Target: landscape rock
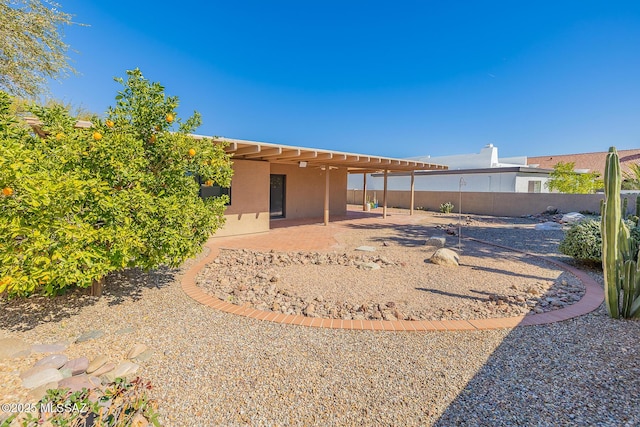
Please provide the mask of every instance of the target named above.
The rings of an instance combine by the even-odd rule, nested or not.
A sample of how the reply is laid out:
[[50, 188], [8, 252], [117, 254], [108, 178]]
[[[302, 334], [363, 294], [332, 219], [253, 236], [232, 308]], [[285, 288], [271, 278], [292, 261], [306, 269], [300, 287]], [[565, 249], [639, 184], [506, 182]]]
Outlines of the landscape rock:
[[112, 362], [109, 362], [104, 364], [104, 365], [92, 372], [90, 373], [93, 375], [97, 377], [99, 377], [114, 370], [116, 366], [116, 364]]
[[371, 246], [360, 246], [354, 249], [357, 251], [374, 252], [376, 251], [376, 248]]
[[442, 236], [433, 236], [428, 239], [425, 243], [426, 246], [430, 246], [434, 247], [441, 248], [445, 247], [446, 243], [446, 237]]
[[0, 360], [11, 358], [27, 356], [30, 352], [30, 345], [22, 340], [15, 338], [4, 338], [0, 340]]
[[46, 365], [49, 367], [53, 367], [58, 369], [67, 363], [69, 359], [66, 355], [62, 354], [52, 354], [45, 357], [36, 362], [34, 366], [41, 366]]
[[560, 222], [564, 224], [571, 224], [582, 221], [587, 218], [583, 214], [576, 212], [569, 212], [571, 213], [564, 214], [561, 219]]
[[87, 373], [90, 374], [106, 364], [108, 361], [108, 357], [105, 355], [99, 355], [90, 362], [89, 365], [86, 370]]
[[70, 392], [80, 391], [84, 388], [91, 390], [96, 388], [101, 385], [100, 381], [95, 377], [90, 377], [84, 374], [63, 379], [58, 382], [58, 388], [63, 389], [70, 389]]
[[53, 382], [57, 382], [63, 379], [62, 375], [57, 369], [53, 368], [47, 368], [27, 377], [23, 378], [22, 383], [23, 387], [29, 389], [33, 389], [45, 384]]
[[127, 377], [132, 375], [136, 373], [140, 366], [140, 365], [129, 361], [125, 361], [116, 366], [114, 370], [103, 375], [103, 378], [107, 380], [108, 382], [112, 382], [115, 378], [122, 377]]
[[104, 332], [100, 330], [93, 330], [84, 333], [78, 337], [75, 341], [76, 343], [80, 343], [94, 339], [101, 338], [104, 334]]
[[71, 370], [73, 376], [78, 375], [86, 371], [89, 365], [89, 359], [83, 356], [69, 361], [62, 367]]
[[431, 262], [438, 265], [448, 266], [455, 267], [459, 266], [459, 258], [458, 254], [454, 251], [446, 248], [440, 248], [434, 253], [430, 259]]
[[39, 401], [45, 396], [47, 391], [51, 389], [58, 389], [58, 381], [53, 381], [55, 382], [50, 382], [30, 390], [28, 397], [34, 401]]
[[148, 349], [146, 350], [135, 357], [131, 359], [136, 362], [145, 362], [149, 360], [150, 360], [154, 353], [152, 349]]
[[365, 270], [376, 270], [381, 268], [381, 267], [378, 263], [372, 262], [368, 262], [366, 263], [362, 263], [358, 266], [361, 268]]
[[132, 359], [136, 357], [140, 354], [147, 350], [148, 347], [144, 344], [136, 343], [130, 350], [127, 355], [127, 359]]

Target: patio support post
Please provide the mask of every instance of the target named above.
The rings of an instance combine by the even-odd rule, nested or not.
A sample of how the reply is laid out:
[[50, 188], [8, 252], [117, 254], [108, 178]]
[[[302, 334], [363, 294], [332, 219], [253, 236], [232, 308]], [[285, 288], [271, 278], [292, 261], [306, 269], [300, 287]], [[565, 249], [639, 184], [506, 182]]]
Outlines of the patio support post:
[[386, 168], [384, 171], [384, 181], [383, 202], [383, 218], [386, 218], [387, 214], [387, 187], [388, 175], [388, 171]]
[[415, 197], [414, 186], [415, 188], [415, 171], [413, 170], [411, 171], [410, 192], [410, 215], [413, 215], [414, 211]]
[[362, 207], [363, 211], [366, 211], [366, 201], [367, 181], [367, 175], [366, 171], [363, 175], [363, 186], [362, 203]]
[[330, 168], [327, 164], [327, 166], [325, 166], [325, 185], [324, 208], [324, 225], [327, 226], [329, 222], [329, 200], [330, 190], [329, 186], [330, 182], [330, 178], [329, 171], [330, 173]]

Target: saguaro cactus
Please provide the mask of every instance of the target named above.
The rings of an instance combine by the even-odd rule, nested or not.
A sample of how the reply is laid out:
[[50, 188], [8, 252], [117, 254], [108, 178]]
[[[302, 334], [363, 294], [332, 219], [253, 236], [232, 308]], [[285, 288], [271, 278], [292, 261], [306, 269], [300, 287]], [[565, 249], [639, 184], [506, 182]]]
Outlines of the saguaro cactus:
[[605, 302], [610, 316], [615, 318], [624, 317], [640, 317], [640, 272], [637, 267], [640, 263], [640, 258], [633, 260], [637, 251], [635, 242], [631, 240], [629, 230], [623, 219], [620, 196], [621, 184], [621, 174], [618, 154], [615, 147], [611, 147], [607, 156], [604, 176], [605, 198], [601, 206], [602, 222], [601, 226], [602, 234], [602, 257], [605, 285]]

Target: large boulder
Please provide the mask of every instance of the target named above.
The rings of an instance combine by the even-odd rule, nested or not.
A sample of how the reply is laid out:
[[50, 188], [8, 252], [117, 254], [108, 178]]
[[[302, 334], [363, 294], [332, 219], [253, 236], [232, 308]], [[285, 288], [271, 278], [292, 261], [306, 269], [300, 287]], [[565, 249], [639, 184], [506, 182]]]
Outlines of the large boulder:
[[578, 212], [569, 212], [571, 213], [564, 214], [561, 219], [560, 222], [564, 224], [571, 224], [582, 221], [586, 219], [585, 215], [582, 214]]
[[455, 267], [459, 266], [459, 255], [454, 251], [450, 249], [444, 248], [440, 248], [434, 253], [430, 259], [431, 262], [435, 264], [440, 265]]

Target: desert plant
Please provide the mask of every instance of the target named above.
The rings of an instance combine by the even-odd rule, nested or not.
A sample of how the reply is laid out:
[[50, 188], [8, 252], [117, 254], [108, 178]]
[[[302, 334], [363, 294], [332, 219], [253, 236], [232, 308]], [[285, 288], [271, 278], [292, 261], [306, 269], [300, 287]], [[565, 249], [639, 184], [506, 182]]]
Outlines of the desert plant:
[[454, 205], [450, 202], [445, 202], [447, 203], [442, 203], [439, 208], [441, 213], [450, 213], [453, 211], [454, 207]]
[[621, 173], [618, 153], [615, 147], [611, 147], [606, 159], [604, 183], [605, 187], [605, 198], [601, 204], [602, 220], [602, 264], [604, 272], [605, 290], [605, 302], [609, 315], [614, 318], [636, 318], [640, 317], [640, 277], [638, 253], [638, 244], [632, 237], [628, 226], [623, 220], [620, 197], [621, 185]]
[[[157, 410], [157, 402], [149, 398], [147, 391], [152, 388], [150, 382], [137, 378], [130, 381], [124, 378], [117, 378], [103, 389], [89, 390], [85, 389], [71, 393], [68, 389], [53, 389], [47, 390], [47, 394], [37, 403], [38, 413], [28, 413], [20, 420], [20, 425], [28, 427], [34, 427], [42, 425], [69, 426], [129, 426], [146, 425], [160, 426]], [[20, 414], [14, 414], [5, 421], [2, 426], [14, 425], [14, 421]]]
[[[572, 224], [565, 234], [559, 245], [559, 251], [564, 254], [572, 257], [582, 262], [598, 263], [602, 263], [602, 246], [601, 219], [585, 219], [585, 220]], [[630, 231], [630, 236], [636, 243], [636, 247], [640, 246], [640, 229], [631, 217], [625, 221], [625, 222]]]
[[602, 257], [601, 246], [602, 241], [600, 227], [600, 221], [589, 219], [572, 224], [559, 245], [559, 251], [564, 254], [581, 261], [599, 263]]

